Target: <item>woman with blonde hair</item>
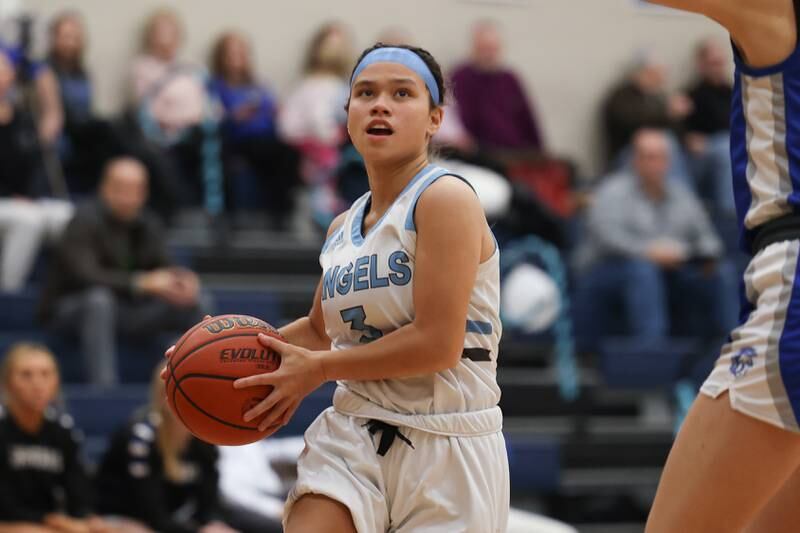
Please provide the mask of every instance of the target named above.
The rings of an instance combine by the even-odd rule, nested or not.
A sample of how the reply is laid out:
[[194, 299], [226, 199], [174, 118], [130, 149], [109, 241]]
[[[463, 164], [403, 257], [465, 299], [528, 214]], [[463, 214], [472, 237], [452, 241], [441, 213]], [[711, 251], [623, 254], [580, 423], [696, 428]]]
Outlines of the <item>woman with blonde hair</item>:
[[145, 140], [140, 157], [146, 160], [153, 179], [154, 193], [152, 198], [161, 213], [167, 216], [178, 205], [204, 205], [211, 215], [220, 213], [224, 196], [222, 191], [223, 181], [219, 153], [218, 125], [212, 102], [206, 87], [207, 74], [202, 66], [181, 60], [179, 54], [184, 38], [183, 26], [177, 12], [162, 7], [147, 18], [142, 34], [141, 51], [134, 61], [131, 69], [132, 107], [137, 131]]
[[9, 349], [0, 367], [0, 384], [2, 392], [2, 405], [0, 409], [0, 533], [18, 533], [52, 532], [89, 533], [107, 531], [109, 527], [101, 519], [89, 516], [90, 504], [90, 487], [85, 471], [79, 459], [79, 444], [73, 431], [71, 417], [59, 413], [52, 407], [59, 394], [59, 370], [54, 356], [45, 346], [31, 343], [18, 343]]
[[311, 200], [314, 219], [322, 227], [327, 227], [335, 215], [344, 208], [334, 193], [332, 184], [333, 174], [339, 160], [339, 149], [346, 137], [346, 115], [344, 108], [349, 92], [347, 78], [354, 59], [349, 32], [345, 26], [336, 22], [323, 25], [311, 39], [303, 66], [303, 78], [285, 101], [278, 118], [278, 129], [284, 140], [297, 148], [303, 156], [301, 175], [311, 187]]
[[163, 366], [159, 366], [154, 374], [150, 390], [149, 405], [113, 436], [110, 446], [101, 463], [97, 476], [99, 507], [106, 514], [130, 518], [155, 531], [163, 533], [234, 533], [232, 529], [217, 519], [220, 513], [218, 495], [217, 448], [193, 437], [167, 406], [163, 381], [158, 377]]

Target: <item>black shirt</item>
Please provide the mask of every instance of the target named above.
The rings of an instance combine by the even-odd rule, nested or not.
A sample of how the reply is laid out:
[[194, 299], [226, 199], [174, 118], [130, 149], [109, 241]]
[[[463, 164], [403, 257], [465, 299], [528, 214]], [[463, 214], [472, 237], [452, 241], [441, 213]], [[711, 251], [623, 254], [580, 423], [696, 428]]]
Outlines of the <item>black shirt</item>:
[[213, 520], [218, 513], [218, 472], [216, 466], [218, 453], [215, 447], [192, 438], [181, 457], [185, 479], [177, 483], [167, 479], [164, 470], [162, 456], [156, 442], [158, 417], [151, 414], [139, 417], [114, 435], [109, 449], [103, 459], [97, 475], [98, 508], [102, 513], [122, 515], [137, 519], [157, 531], [164, 533], [188, 533]]
[[708, 135], [730, 130], [730, 114], [732, 98], [732, 87], [728, 85], [714, 85], [700, 80], [688, 93], [694, 105], [693, 112], [687, 117], [685, 129], [690, 132], [695, 132]]
[[0, 122], [0, 196], [4, 197], [17, 196], [33, 196], [39, 192], [34, 182], [34, 174], [38, 153], [36, 133], [28, 116], [16, 109], [11, 119], [5, 123]]
[[66, 415], [59, 415], [49, 412], [37, 434], [27, 433], [18, 426], [11, 415], [0, 407], [0, 522], [7, 521], [41, 522], [46, 514], [59, 512], [82, 518], [89, 512], [91, 488], [84, 468], [79, 458], [79, 448], [78, 441], [73, 431], [71, 418]]
[[668, 112], [668, 103], [666, 95], [658, 93], [646, 93], [633, 83], [626, 82], [613, 89], [605, 101], [603, 109], [603, 118], [609, 162], [613, 160], [631, 141], [637, 130], [645, 127], [650, 128], [669, 129], [675, 126]]

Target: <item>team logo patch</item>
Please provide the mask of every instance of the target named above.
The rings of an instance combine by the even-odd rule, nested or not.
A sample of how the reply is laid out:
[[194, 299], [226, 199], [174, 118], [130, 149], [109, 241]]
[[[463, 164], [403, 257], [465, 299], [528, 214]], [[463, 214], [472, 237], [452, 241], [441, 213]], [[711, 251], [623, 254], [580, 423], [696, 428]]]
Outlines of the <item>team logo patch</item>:
[[752, 366], [757, 355], [756, 350], [750, 347], [744, 347], [736, 355], [732, 357], [730, 371], [734, 377], [739, 378], [747, 374], [747, 373]]

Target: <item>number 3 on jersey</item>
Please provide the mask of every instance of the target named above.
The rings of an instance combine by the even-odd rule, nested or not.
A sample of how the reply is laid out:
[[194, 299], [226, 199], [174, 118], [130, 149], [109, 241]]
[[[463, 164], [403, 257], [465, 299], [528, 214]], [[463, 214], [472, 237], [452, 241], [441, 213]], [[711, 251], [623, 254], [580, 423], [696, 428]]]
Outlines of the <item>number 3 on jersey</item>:
[[358, 341], [361, 343], [369, 343], [383, 336], [382, 332], [378, 329], [365, 323], [366, 315], [363, 306], [356, 306], [339, 311], [342, 319], [346, 323], [350, 323], [350, 329], [356, 331], [365, 332]]

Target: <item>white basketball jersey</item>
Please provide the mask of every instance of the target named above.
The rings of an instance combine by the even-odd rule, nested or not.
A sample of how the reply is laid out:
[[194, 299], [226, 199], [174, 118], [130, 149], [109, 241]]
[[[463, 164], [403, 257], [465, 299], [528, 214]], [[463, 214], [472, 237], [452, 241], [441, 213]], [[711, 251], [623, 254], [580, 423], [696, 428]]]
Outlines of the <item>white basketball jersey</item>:
[[[426, 188], [438, 178], [453, 173], [430, 164], [413, 178], [377, 223], [363, 236], [362, 231], [363, 218], [370, 199], [370, 192], [356, 200], [348, 212], [342, 226], [331, 235], [324, 245], [320, 257], [323, 272], [322, 303], [326, 331], [332, 342], [332, 349], [337, 350], [372, 341], [413, 321], [415, 317], [413, 297], [416, 241], [414, 210], [419, 197]], [[397, 413], [423, 415], [476, 411], [496, 407], [501, 393], [496, 382], [496, 368], [501, 327], [499, 316], [499, 249], [492, 256], [480, 265], [470, 299], [465, 329], [463, 355], [456, 367], [440, 372], [413, 378], [370, 381], [340, 381], [339, 385], [373, 403]]]

